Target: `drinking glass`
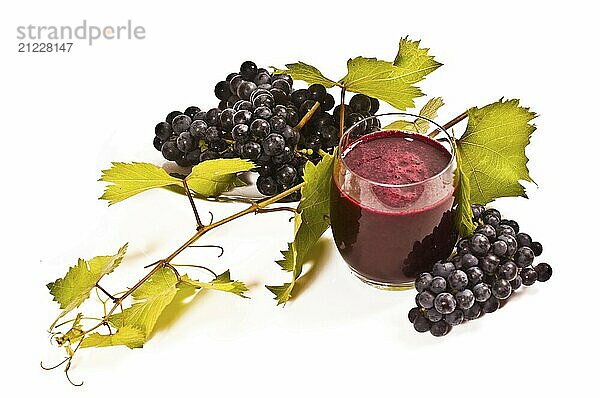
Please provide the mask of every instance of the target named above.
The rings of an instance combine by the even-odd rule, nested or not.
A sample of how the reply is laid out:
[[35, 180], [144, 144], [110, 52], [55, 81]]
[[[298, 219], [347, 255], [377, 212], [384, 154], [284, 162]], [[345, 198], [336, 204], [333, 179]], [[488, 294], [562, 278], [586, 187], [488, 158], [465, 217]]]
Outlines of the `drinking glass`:
[[456, 162], [452, 138], [444, 128], [433, 121], [421, 116], [407, 113], [388, 113], [369, 117], [349, 127], [341, 137], [334, 165], [330, 199], [330, 217], [334, 239], [339, 251], [353, 273], [364, 282], [382, 289], [399, 290], [413, 287], [416, 276], [420, 273], [430, 270], [434, 263], [449, 256], [457, 238], [453, 222], [453, 210]]

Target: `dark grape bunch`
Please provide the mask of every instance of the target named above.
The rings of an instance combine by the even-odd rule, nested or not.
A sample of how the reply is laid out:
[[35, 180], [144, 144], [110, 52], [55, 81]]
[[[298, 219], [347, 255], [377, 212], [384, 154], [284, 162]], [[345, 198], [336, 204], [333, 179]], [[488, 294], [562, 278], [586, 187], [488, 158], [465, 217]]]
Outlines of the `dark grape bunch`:
[[[164, 122], [158, 123], [155, 128], [154, 146], [167, 160], [172, 161], [183, 167], [193, 166], [205, 160], [221, 158], [242, 158], [251, 160], [258, 166], [256, 170], [259, 174], [257, 185], [259, 192], [267, 196], [279, 193], [301, 181], [304, 167], [307, 161], [317, 162], [320, 158], [320, 150], [332, 153], [333, 148], [338, 144], [339, 122], [339, 106], [329, 113], [335, 106], [334, 97], [328, 93], [323, 85], [314, 84], [305, 89], [293, 89], [293, 78], [284, 74], [273, 74], [250, 61], [245, 61], [238, 72], [229, 74], [226, 79], [217, 83], [214, 90], [215, 95], [220, 101], [218, 107], [203, 111], [198, 107], [190, 106], [184, 112], [174, 111], [168, 114]], [[379, 101], [359, 94], [351, 98], [344, 125], [349, 126], [375, 112], [379, 107]], [[298, 131], [295, 127], [317, 101], [320, 105], [308, 123]], [[300, 193], [294, 193], [287, 200], [297, 200]], [[369, 122], [370, 130], [378, 124]]]
[[[381, 124], [378, 118], [369, 119], [362, 123], [359, 122], [376, 114], [380, 106], [379, 101], [375, 98], [369, 97], [363, 94], [355, 94], [344, 107], [344, 124], [346, 129], [349, 128], [358, 123], [358, 124], [352, 131], [353, 138], [357, 138], [362, 135], [377, 131], [381, 128]], [[333, 111], [334, 126], [339, 130], [339, 125], [341, 109], [341, 105], [337, 105]]]
[[409, 311], [408, 318], [418, 332], [429, 332], [435, 336], [443, 336], [450, 332], [452, 327], [495, 311], [499, 308], [510, 298], [511, 294], [522, 286], [530, 286], [537, 282], [547, 282], [553, 274], [551, 266], [543, 262], [533, 266], [534, 258], [542, 254], [542, 244], [534, 240], [527, 234], [519, 231], [519, 225], [516, 221], [503, 219], [497, 209], [486, 209], [480, 205], [472, 205], [474, 220], [478, 225], [472, 236], [460, 240], [456, 246], [456, 253], [449, 262], [439, 261], [435, 263], [431, 272], [422, 273], [416, 278], [415, 285], [418, 292], [416, 299], [417, 306]]

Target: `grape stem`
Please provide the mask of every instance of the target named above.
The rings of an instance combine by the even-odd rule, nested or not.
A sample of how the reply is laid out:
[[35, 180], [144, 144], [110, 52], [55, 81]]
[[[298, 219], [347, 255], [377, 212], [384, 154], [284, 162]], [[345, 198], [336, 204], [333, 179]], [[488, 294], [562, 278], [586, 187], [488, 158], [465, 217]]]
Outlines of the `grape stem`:
[[[468, 117], [467, 111], [466, 111], [461, 114], [457, 116], [442, 126], [444, 130], [446, 130], [452, 127]], [[442, 130], [438, 128], [427, 135], [431, 138], [432, 138], [436, 137], [441, 131]]]
[[302, 118], [299, 122], [294, 128], [295, 130], [299, 132], [312, 117], [319, 107], [321, 103], [317, 102], [311, 108]]
[[340, 115], [340, 119], [339, 123], [340, 127], [339, 136], [341, 138], [344, 132], [345, 109], [345, 96], [346, 88], [342, 85], [341, 92]]
[[[110, 316], [122, 305], [123, 301], [153, 276], [156, 272], [165, 267], [174, 269], [170, 263], [174, 259], [187, 248], [191, 246], [206, 233], [216, 228], [246, 215], [254, 213], [255, 214], [265, 212], [265, 210], [274, 210], [278, 211], [278, 209], [265, 209], [266, 207], [279, 201], [304, 187], [307, 182], [302, 182], [286, 190], [279, 194], [261, 201], [253, 203], [245, 209], [239, 212], [213, 223], [206, 225], [201, 225], [193, 236], [191, 237], [171, 254], [165, 258], [158, 261], [154, 267], [141, 279], [132, 287], [123, 293], [120, 297], [116, 298], [112, 307], [99, 323], [80, 333], [82, 337], [86, 335], [108, 322]], [[317, 104], [311, 110], [316, 110]], [[288, 210], [287, 207], [281, 210]]]
[[197, 230], [203, 227], [203, 225], [200, 219], [199, 214], [195, 205], [192, 194], [190, 190], [186, 180], [184, 179], [182, 180], [185, 191], [188, 198], [194, 214], [197, 224]]

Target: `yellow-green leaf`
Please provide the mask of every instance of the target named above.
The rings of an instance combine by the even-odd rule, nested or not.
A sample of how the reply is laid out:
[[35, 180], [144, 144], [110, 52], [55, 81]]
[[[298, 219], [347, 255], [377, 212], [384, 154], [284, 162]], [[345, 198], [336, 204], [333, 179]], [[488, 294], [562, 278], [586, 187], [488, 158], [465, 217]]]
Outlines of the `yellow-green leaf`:
[[127, 250], [127, 243], [114, 255], [110, 256], [98, 256], [87, 261], [79, 259], [77, 265], [70, 268], [65, 276], [47, 284], [47, 286], [54, 300], [58, 302], [63, 310], [50, 328], [51, 330], [58, 320], [69, 312], [78, 307], [89, 297], [91, 291], [102, 277], [112, 272], [121, 262]]
[[121, 328], [128, 325], [133, 326], [143, 332], [146, 339], [149, 338], [157, 320], [165, 308], [173, 299], [177, 291], [176, 285], [178, 281], [173, 271], [167, 268], [161, 268], [147, 281], [140, 286], [132, 295], [135, 303], [130, 307], [126, 308], [121, 312], [114, 314], [109, 317], [109, 321], [115, 328]]
[[306, 82], [309, 84], [321, 84], [327, 88], [330, 88], [338, 84], [337, 83], [327, 78], [315, 67], [302, 62], [298, 62], [296, 63], [286, 64], [286, 69], [281, 69], [275, 68], [274, 73], [288, 74], [295, 80], [301, 80]]
[[181, 180], [171, 176], [163, 169], [152, 164], [136, 162], [131, 163], [113, 162], [111, 168], [103, 171], [100, 181], [109, 183], [105, 189], [104, 194], [99, 198], [109, 201], [109, 205], [116, 203], [150, 189], [163, 187], [171, 185], [181, 185]]
[[394, 65], [407, 71], [404, 78], [407, 82], [415, 83], [423, 80], [425, 76], [439, 68], [442, 64], [436, 61], [433, 56], [428, 54], [429, 48], [419, 48], [420, 41], [413, 41], [406, 38], [401, 38], [399, 45], [399, 49], [394, 61]]
[[358, 57], [349, 60], [347, 64], [348, 69], [348, 73], [339, 83], [349, 91], [360, 93], [383, 100], [398, 109], [402, 110], [414, 107], [414, 99], [423, 95], [422, 91], [417, 87], [412, 84], [414, 77], [410, 74], [414, 71], [396, 66], [391, 62], [370, 58]]
[[[385, 127], [387, 129], [396, 129], [406, 131], [410, 131], [424, 134], [429, 131], [430, 125], [429, 121], [421, 118], [415, 118], [415, 121], [402, 120], [398, 120]], [[441, 97], [436, 97], [429, 100], [422, 108], [419, 113], [420, 116], [433, 121], [437, 116], [437, 112], [444, 103]]]
[[281, 286], [266, 286], [274, 295], [279, 304], [285, 304], [291, 297], [296, 281], [301, 275], [304, 262], [307, 255], [321, 236], [329, 227], [329, 196], [332, 172], [335, 155], [325, 154], [321, 160], [316, 166], [310, 162], [307, 162], [304, 171], [304, 179], [306, 184], [302, 189], [302, 197], [297, 208], [300, 218], [295, 217], [295, 238], [293, 242], [288, 243], [288, 249], [282, 252], [284, 259], [276, 262], [286, 271], [292, 273], [292, 281]]
[[92, 333], [82, 341], [81, 348], [98, 347], [103, 347], [124, 345], [132, 349], [135, 348], [141, 348], [146, 340], [144, 332], [132, 325], [127, 325], [117, 330], [114, 334], [107, 335], [103, 335], [99, 333]]
[[192, 171], [185, 179], [190, 188], [197, 194], [206, 197], [214, 196], [227, 191], [235, 187], [241, 186], [242, 182], [238, 177], [236, 173], [252, 170], [255, 166], [251, 161], [239, 159], [216, 159], [203, 162], [193, 167]]
[[475, 226], [473, 222], [473, 214], [471, 206], [470, 191], [471, 189], [469, 180], [462, 170], [464, 166], [459, 154], [457, 152], [457, 169], [455, 173], [455, 183], [456, 187], [455, 194], [455, 201], [457, 206], [456, 213], [454, 217], [455, 226], [458, 232], [461, 237], [469, 236], [474, 232]]
[[181, 281], [184, 283], [199, 289], [201, 288], [213, 290], [217, 290], [232, 293], [239, 296], [247, 298], [244, 294], [248, 289], [243, 282], [238, 281], [234, 281], [231, 279], [229, 270], [226, 271], [218, 276], [210, 282], [203, 282], [191, 279], [189, 276], [185, 275], [181, 276]]
[[519, 100], [514, 100], [499, 101], [480, 108], [475, 107], [468, 110], [468, 124], [465, 132], [457, 142], [457, 149], [462, 165], [462, 171], [469, 182], [471, 203], [487, 204], [497, 198], [511, 196], [526, 196], [524, 188], [519, 181], [532, 181], [527, 166], [528, 159], [525, 154], [525, 149], [536, 126], [529, 122], [537, 116], [527, 108], [519, 105]]

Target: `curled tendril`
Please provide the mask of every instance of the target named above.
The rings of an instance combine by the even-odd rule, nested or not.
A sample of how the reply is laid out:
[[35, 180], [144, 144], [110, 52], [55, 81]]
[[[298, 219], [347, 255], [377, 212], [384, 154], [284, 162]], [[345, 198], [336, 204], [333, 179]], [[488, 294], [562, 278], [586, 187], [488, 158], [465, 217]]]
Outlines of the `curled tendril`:
[[188, 247], [199, 248], [216, 248], [220, 250], [220, 254], [217, 256], [220, 257], [224, 254], [224, 249], [222, 246], [218, 245], [191, 245]]
[[70, 357], [65, 357], [62, 361], [55, 365], [50, 367], [44, 366], [43, 361], [40, 361], [40, 367], [45, 370], [51, 370], [55, 369], [59, 367], [66, 362], [70, 360]]

